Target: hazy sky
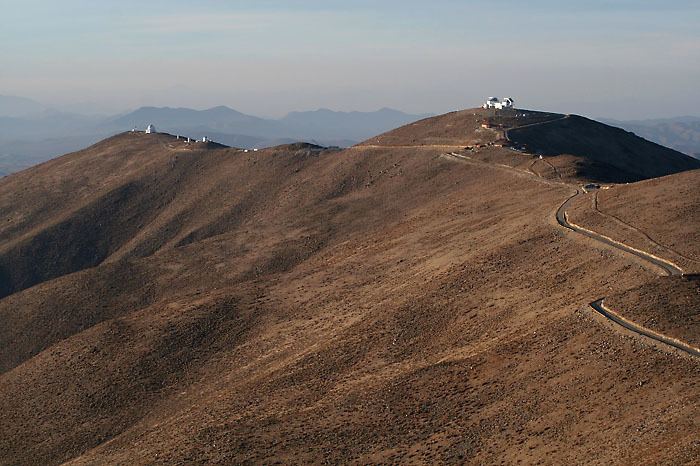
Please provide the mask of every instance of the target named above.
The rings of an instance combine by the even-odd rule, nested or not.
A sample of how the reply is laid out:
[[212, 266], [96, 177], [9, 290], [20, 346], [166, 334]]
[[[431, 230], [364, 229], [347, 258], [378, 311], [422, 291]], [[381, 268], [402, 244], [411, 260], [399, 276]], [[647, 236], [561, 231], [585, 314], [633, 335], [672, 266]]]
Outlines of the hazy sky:
[[440, 112], [478, 105], [485, 95], [513, 95], [518, 106], [618, 118], [639, 118], [700, 114], [700, 1], [591, 0], [469, 1], [443, 0], [347, 0], [227, 1], [139, 0], [0, 0], [0, 94], [26, 96], [55, 105], [84, 104], [103, 110], [122, 110], [143, 105], [204, 107], [223, 104], [248, 113], [271, 116], [304, 109], [372, 110], [387, 106], [411, 112]]

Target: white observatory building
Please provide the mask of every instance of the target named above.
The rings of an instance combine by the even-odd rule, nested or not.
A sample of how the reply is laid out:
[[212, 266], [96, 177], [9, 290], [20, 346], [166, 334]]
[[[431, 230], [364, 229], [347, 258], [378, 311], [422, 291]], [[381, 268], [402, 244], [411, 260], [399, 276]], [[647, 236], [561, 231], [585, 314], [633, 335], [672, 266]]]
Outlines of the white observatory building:
[[499, 99], [496, 97], [488, 97], [486, 101], [482, 106], [483, 109], [495, 108], [495, 105], [499, 103]]
[[485, 109], [489, 109], [493, 108], [495, 109], [499, 109], [514, 108], [514, 102], [513, 98], [509, 97], [504, 98], [501, 102], [497, 97], [489, 97], [486, 101], [481, 107]]
[[157, 132], [155, 126], [151, 124], [149, 124], [146, 129], [145, 133], [148, 134], [156, 133]]

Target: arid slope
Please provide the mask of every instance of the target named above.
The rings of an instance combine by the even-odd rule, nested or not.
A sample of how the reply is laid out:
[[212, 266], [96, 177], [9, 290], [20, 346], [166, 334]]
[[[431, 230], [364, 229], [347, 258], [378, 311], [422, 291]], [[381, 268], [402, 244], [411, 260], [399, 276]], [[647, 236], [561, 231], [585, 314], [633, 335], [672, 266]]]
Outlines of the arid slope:
[[[330, 462], [579, 463], [692, 463], [699, 455], [700, 363], [604, 325], [587, 306], [590, 301], [657, 281], [658, 271], [617, 251], [559, 227], [553, 213], [576, 189], [526, 171], [488, 162], [493, 158], [526, 168], [534, 158], [505, 148], [487, 147], [471, 161], [446, 156], [450, 146], [493, 138], [475, 132], [480, 126], [467, 113], [429, 119], [342, 152], [295, 145], [248, 153], [232, 149], [187, 146], [166, 135], [123, 134], [0, 181], [0, 262], [5, 296], [0, 301], [0, 464], [94, 464]], [[655, 228], [642, 217], [637, 228]]]
[[700, 209], [697, 208], [700, 197], [698, 190], [698, 180], [700, 169], [630, 184], [610, 186], [600, 190], [591, 190], [574, 205], [570, 213], [572, 219], [610, 237], [618, 238], [630, 246], [648, 251], [675, 263], [687, 273], [700, 273], [700, 258], [697, 254], [697, 246], [700, 242]]

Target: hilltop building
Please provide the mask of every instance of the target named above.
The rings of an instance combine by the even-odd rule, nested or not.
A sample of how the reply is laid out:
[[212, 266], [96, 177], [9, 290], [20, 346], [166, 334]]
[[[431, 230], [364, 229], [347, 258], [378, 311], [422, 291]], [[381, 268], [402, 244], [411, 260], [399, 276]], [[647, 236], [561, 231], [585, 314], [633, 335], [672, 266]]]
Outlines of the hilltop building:
[[513, 108], [514, 106], [514, 100], [510, 97], [505, 97], [501, 103], [502, 108]]
[[489, 97], [486, 101], [481, 107], [485, 109], [489, 109], [493, 108], [495, 109], [499, 109], [514, 108], [514, 100], [510, 97], [505, 98], [501, 101], [496, 97]]
[[499, 99], [496, 97], [488, 97], [488, 98], [485, 103], [481, 106], [486, 109], [491, 108], [495, 108], [495, 105], [499, 103]]
[[149, 124], [146, 129], [145, 133], [148, 134], [156, 133], [157, 132], [155, 126], [151, 124]]

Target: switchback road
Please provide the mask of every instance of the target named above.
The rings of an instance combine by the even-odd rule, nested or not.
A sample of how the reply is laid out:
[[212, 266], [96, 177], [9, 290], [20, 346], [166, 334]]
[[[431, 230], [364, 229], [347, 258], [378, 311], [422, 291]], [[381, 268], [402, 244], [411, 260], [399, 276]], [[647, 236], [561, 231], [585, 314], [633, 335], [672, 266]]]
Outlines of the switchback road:
[[682, 269], [675, 264], [652, 254], [632, 247], [601, 234], [585, 228], [569, 221], [566, 210], [569, 205], [577, 196], [582, 195], [582, 191], [579, 190], [576, 194], [568, 198], [559, 208], [556, 213], [557, 222], [562, 226], [603, 243], [607, 244], [621, 250], [634, 255], [662, 269], [666, 274], [671, 276], [684, 274]]
[[[564, 184], [571, 187], [576, 188], [576, 192], [564, 201], [556, 211], [556, 220], [560, 226], [635, 256], [659, 268], [665, 274], [671, 276], [678, 276], [683, 274], [682, 269], [676, 264], [647, 252], [632, 247], [606, 236], [571, 222], [568, 218], [567, 209], [574, 199], [584, 194], [585, 190], [564, 182], [553, 182], [549, 180], [539, 179], [547, 184]], [[700, 357], [700, 350], [686, 343], [642, 326], [626, 319], [603, 305], [604, 297], [589, 304], [592, 309], [607, 319], [636, 334], [664, 344], [696, 357]], [[467, 156], [452, 152], [444, 155], [452, 158], [480, 165], [490, 165], [497, 168], [514, 170], [519, 175], [527, 174], [535, 179], [539, 178], [534, 173], [500, 164], [497, 166], [473, 159]]]

